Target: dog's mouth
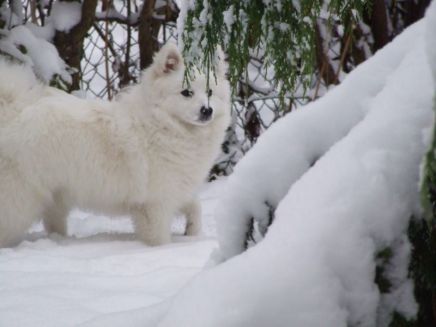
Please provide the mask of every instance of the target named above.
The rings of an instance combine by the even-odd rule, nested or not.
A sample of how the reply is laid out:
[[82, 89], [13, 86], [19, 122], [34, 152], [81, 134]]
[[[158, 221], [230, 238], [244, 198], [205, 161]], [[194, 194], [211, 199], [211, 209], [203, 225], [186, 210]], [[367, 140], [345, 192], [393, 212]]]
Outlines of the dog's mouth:
[[205, 117], [205, 116], [200, 115], [198, 119], [199, 122], [202, 123], [206, 123], [212, 120], [212, 115], [208, 116]]
[[194, 125], [202, 126], [208, 124], [212, 119], [212, 117], [205, 118], [200, 116], [201, 117], [199, 117], [194, 121], [193, 122]]

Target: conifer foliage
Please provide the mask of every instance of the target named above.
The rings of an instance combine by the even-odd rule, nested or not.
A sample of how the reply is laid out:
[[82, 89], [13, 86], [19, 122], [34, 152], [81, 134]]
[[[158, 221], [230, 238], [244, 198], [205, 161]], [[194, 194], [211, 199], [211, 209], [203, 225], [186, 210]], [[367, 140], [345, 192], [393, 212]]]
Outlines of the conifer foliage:
[[[413, 245], [413, 249], [412, 260], [410, 268], [415, 284], [415, 295], [419, 305], [418, 326], [432, 326], [436, 324], [436, 130], [434, 129], [430, 147], [424, 159], [423, 177], [421, 188], [421, 201], [424, 219], [412, 219], [409, 228], [409, 237]], [[436, 109], [436, 101], [434, 101], [434, 109]]]
[[206, 69], [214, 65], [214, 50], [218, 44], [223, 45], [228, 56], [229, 64], [229, 72], [231, 83], [235, 86], [240, 77], [247, 73], [246, 69], [253, 56], [261, 57], [265, 68], [274, 72], [276, 86], [282, 95], [295, 89], [298, 79], [302, 80], [304, 86], [308, 85], [312, 78], [316, 65], [316, 27], [318, 19], [328, 17], [329, 24], [347, 23], [343, 26], [346, 32], [362, 20], [362, 15], [370, 9], [369, 1], [361, 0], [336, 0], [328, 2], [322, 0], [310, 1], [294, 1], [290, 0], [278, 1], [273, 0], [263, 1], [208, 0], [191, 2], [187, 10], [184, 30], [182, 36], [187, 66], [192, 68], [196, 64], [201, 63], [202, 67]]

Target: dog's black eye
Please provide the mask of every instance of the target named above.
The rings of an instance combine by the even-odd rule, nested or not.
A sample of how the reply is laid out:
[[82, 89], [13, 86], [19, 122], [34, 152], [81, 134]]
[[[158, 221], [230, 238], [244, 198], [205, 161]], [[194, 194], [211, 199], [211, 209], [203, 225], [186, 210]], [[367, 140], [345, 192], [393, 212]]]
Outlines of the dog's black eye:
[[212, 95], [212, 91], [213, 90], [209, 89], [207, 95], [208, 93], [208, 97], [211, 97]]
[[181, 94], [185, 97], [192, 97], [193, 95], [193, 91], [192, 91], [188, 89], [183, 89], [185, 90], [181, 91]]

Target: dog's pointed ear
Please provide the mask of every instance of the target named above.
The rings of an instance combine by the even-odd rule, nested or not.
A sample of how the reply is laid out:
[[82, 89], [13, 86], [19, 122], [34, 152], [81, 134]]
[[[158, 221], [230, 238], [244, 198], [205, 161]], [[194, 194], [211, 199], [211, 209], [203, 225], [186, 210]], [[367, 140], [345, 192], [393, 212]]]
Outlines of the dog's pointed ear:
[[228, 65], [226, 61], [225, 60], [225, 56], [224, 52], [221, 47], [221, 46], [218, 45], [215, 55], [216, 55], [216, 71], [218, 75], [225, 78], [228, 70]]
[[174, 43], [169, 42], [162, 47], [159, 52], [156, 53], [152, 67], [154, 73], [156, 77], [162, 76], [179, 70], [183, 68], [183, 59], [177, 47]]

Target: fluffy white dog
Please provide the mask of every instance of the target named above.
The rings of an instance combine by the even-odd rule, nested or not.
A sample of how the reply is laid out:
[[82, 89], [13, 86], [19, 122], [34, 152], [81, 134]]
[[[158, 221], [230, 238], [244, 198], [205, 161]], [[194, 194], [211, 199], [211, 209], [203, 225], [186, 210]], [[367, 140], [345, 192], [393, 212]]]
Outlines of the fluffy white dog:
[[76, 207], [110, 215], [127, 214], [133, 218], [138, 238], [151, 245], [170, 243], [170, 225], [175, 212], [183, 212], [187, 217], [187, 235], [196, 234], [200, 228], [200, 208], [195, 196], [196, 191], [204, 180], [218, 152], [230, 119], [230, 90], [222, 60], [218, 68], [216, 79], [212, 78], [207, 91], [205, 76], [198, 74], [188, 89], [183, 87], [184, 64], [176, 45], [168, 44], [158, 52], [152, 65], [142, 73], [142, 82], [129, 89], [115, 101], [84, 100], [37, 82], [27, 68], [0, 61], [0, 247], [10, 246], [20, 241], [33, 222], [43, 219], [46, 231], [63, 234], [67, 232], [66, 218], [71, 208]]

